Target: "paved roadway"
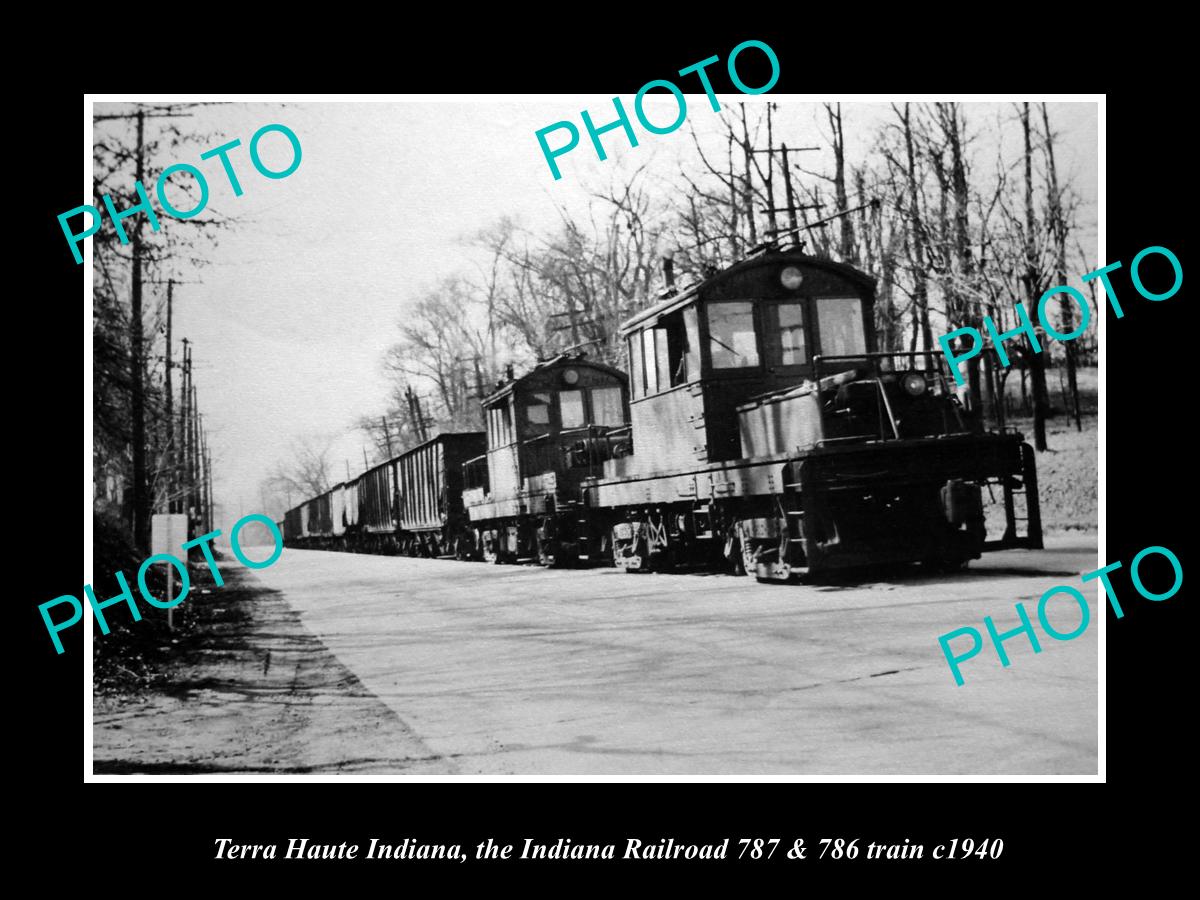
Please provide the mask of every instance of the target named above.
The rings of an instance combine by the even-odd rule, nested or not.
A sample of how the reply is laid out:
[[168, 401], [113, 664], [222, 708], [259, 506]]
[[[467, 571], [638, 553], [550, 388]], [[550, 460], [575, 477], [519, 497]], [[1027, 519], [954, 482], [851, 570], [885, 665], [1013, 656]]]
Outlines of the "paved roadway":
[[[990, 647], [963, 666], [966, 684], [955, 686], [936, 637], [992, 614], [1000, 631], [1018, 625], [1013, 603], [1023, 598], [1036, 623], [1036, 599], [1045, 590], [1097, 567], [1095, 535], [1051, 537], [1046, 551], [992, 553], [955, 576], [922, 576], [916, 569], [881, 582], [850, 586], [773, 586], [727, 575], [631, 575], [611, 569], [566, 570], [292, 550], [253, 577], [282, 596], [314, 634], [434, 752], [460, 773], [561, 774], [1095, 774], [1097, 767], [1097, 623], [1095, 591], [1089, 589], [1092, 623], [1082, 637], [1066, 643], [1040, 636], [1044, 649], [1036, 656], [1023, 635], [1006, 643], [1012, 666], [1003, 669]], [[1051, 620], [1063, 633], [1074, 629], [1080, 613], [1060, 597], [1051, 608]]]

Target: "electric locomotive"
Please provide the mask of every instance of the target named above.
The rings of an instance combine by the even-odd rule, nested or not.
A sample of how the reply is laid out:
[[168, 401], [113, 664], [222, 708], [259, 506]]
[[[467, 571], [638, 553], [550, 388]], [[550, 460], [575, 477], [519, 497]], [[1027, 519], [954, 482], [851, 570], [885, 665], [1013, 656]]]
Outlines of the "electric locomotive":
[[[788, 580], [790, 576], [883, 563], [918, 561], [955, 568], [989, 550], [1042, 546], [1034, 455], [1020, 434], [984, 433], [949, 386], [938, 353], [877, 352], [873, 325], [874, 281], [850, 266], [770, 246], [680, 292], [669, 286], [658, 303], [622, 324], [630, 367], [632, 452], [608, 455], [599, 474], [582, 482], [590, 529], [609, 533], [615, 565], [633, 571], [722, 558], [762, 580]], [[1002, 491], [1005, 522], [1001, 534], [988, 535], [982, 500], [984, 487]]]
[[574, 354], [563, 354], [539, 364], [520, 378], [510, 376], [482, 401], [486, 425], [487, 452], [465, 463], [463, 502], [472, 525], [478, 556], [493, 563], [514, 562], [521, 558], [536, 558], [543, 566], [598, 559], [607, 543], [595, 529], [581, 489], [585, 480], [601, 473], [604, 461], [631, 452], [626, 375], [619, 370]]

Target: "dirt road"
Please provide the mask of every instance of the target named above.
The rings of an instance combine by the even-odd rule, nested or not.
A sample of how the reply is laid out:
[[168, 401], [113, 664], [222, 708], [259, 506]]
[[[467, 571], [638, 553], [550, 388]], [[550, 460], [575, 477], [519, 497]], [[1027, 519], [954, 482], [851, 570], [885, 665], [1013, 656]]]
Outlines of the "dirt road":
[[302, 624], [300, 616], [279, 594], [264, 587], [237, 564], [222, 565], [226, 586], [193, 596], [184, 602], [203, 605], [199, 634], [181, 643], [179, 660], [165, 673], [166, 689], [145, 692], [134, 697], [98, 697], [94, 705], [94, 774], [194, 774], [223, 772], [297, 774], [342, 772], [376, 774], [454, 772], [453, 763], [436, 755]]
[[[237, 627], [228, 682], [180, 682], [177, 699], [97, 719], [97, 736], [123, 725], [129, 739], [123, 749], [103, 738], [109, 772], [150, 755], [159, 771], [185, 771], [185, 766], [282, 771], [423, 771], [537, 774], [1095, 774], [1097, 763], [1097, 611], [1091, 594], [1093, 623], [1082, 637], [1064, 644], [1044, 638], [1037, 656], [1023, 636], [1006, 643], [1013, 664], [1003, 669], [990, 647], [963, 666], [966, 686], [956, 687], [937, 644], [938, 635], [992, 615], [1001, 631], [1017, 625], [1013, 603], [1024, 598], [1031, 614], [1042, 591], [1097, 567], [1094, 534], [1053, 537], [1046, 551], [994, 553], [956, 576], [923, 576], [915, 570], [879, 582], [849, 586], [771, 586], [724, 575], [629, 575], [611, 569], [577, 571], [289, 550], [269, 569], [246, 576], [245, 586], [262, 586], [249, 621]], [[188, 747], [144, 749], [154, 741], [154, 718], [184, 716], [198, 733], [215, 729], [226, 749], [221, 759], [194, 755]], [[1065, 605], [1053, 615], [1059, 630], [1070, 631], [1079, 614]]]

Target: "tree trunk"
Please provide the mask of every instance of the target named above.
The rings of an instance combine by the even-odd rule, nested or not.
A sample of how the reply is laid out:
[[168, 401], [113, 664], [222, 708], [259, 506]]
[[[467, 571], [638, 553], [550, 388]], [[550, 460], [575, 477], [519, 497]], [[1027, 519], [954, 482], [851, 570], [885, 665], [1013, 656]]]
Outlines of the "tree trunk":
[[744, 170], [744, 192], [745, 214], [748, 223], [750, 247], [757, 245], [756, 221], [753, 209], [753, 193], [751, 177], [752, 149], [748, 129], [744, 104], [741, 104], [741, 114], [743, 129]]
[[[1021, 119], [1024, 139], [1025, 207], [1026, 215], [1025, 253], [1026, 261], [1025, 285], [1026, 291], [1026, 306], [1031, 323], [1037, 323], [1037, 307], [1040, 296], [1040, 283], [1036, 261], [1035, 235], [1036, 225], [1033, 196], [1032, 151], [1029, 112], [1029, 103], [1022, 103]], [[1044, 358], [1041, 353], [1034, 353], [1032, 345], [1026, 340], [1034, 405], [1034, 425], [1035, 447], [1039, 452], [1047, 449], [1046, 426], [1049, 404], [1044, 365]]]
[[[954, 102], [943, 105], [943, 128], [949, 146], [951, 167], [950, 181], [954, 202], [954, 214], [953, 231], [958, 280], [969, 285], [974, 272], [974, 262], [970, 245], [969, 220], [969, 194], [963, 150], [963, 136], [960, 132], [958, 106]], [[982, 413], [982, 395], [980, 359], [979, 354], [968, 360], [968, 388], [971, 408]], [[979, 329], [981, 325], [981, 318], [975, 305], [962, 290], [958, 290], [958, 306], [962, 324]]]
[[[840, 104], [833, 105], [825, 104], [832, 131], [835, 166], [834, 182], [837, 211], [848, 210], [848, 196], [846, 186], [844, 150], [844, 137]], [[854, 235], [852, 218], [847, 215], [840, 218], [840, 254], [842, 263], [857, 264], [854, 248]]]
[[[1066, 284], [1067, 275], [1065, 262], [1067, 226], [1058, 183], [1052, 132], [1050, 128], [1046, 103], [1041, 104], [1050, 206], [1051, 227], [1055, 238], [1056, 284]], [[1075, 341], [1067, 341], [1065, 345], [1067, 379], [1070, 395], [1070, 403], [1064, 397], [1064, 407], [1071, 410], [1077, 426], [1077, 431], [1082, 431], [1080, 402], [1077, 380], [1077, 349]], [[1074, 312], [1072, 299], [1065, 292], [1060, 298], [1060, 309], [1063, 320], [1062, 334], [1070, 334], [1074, 329]]]
[[912, 235], [912, 255], [910, 260], [914, 281], [913, 297], [914, 307], [914, 318], [920, 321], [924, 352], [932, 352], [934, 344], [929, 318], [927, 278], [925, 273], [926, 255], [923, 228], [920, 215], [919, 190], [916, 169], [914, 146], [911, 124], [910, 105], [906, 103], [901, 117], [907, 158], [907, 171], [909, 194], [909, 216]]

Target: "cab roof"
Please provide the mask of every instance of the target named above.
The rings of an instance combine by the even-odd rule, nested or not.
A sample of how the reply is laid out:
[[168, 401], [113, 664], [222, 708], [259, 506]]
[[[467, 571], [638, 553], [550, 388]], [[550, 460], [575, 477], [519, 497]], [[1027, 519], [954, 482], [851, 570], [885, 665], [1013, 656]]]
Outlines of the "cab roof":
[[612, 375], [623, 381], [627, 381], [626, 372], [603, 363], [587, 360], [584, 353], [580, 352], [575, 354], [562, 353], [550, 359], [538, 362], [532, 369], [522, 375], [504, 383], [482, 399], [483, 406], [488, 407], [512, 393], [516, 388], [535, 376], [552, 370], [569, 367], [588, 368]]
[[620, 325], [621, 336], [625, 338], [630, 330], [694, 302], [700, 293], [734, 274], [764, 266], [790, 262], [832, 272], [870, 291], [874, 288], [874, 279], [850, 265], [823, 258], [808, 255], [797, 249], [780, 250], [773, 247], [769, 247], [745, 259], [725, 268], [632, 316]]

